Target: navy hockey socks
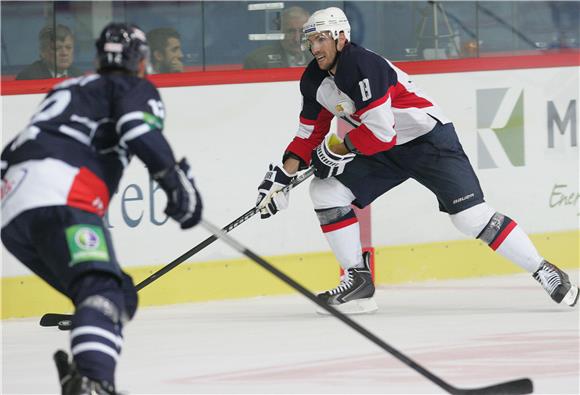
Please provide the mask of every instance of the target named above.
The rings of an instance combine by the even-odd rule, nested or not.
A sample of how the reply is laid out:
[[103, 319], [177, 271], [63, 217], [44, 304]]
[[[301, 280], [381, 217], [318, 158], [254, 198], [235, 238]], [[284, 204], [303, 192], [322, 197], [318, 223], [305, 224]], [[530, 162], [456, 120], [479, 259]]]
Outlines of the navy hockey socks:
[[126, 319], [124, 305], [124, 297], [119, 280], [111, 275], [103, 273], [91, 273], [84, 276], [73, 285], [74, 298], [76, 310], [72, 320], [71, 341], [71, 350], [74, 361], [81, 376], [85, 376], [91, 379], [114, 384], [115, 368], [123, 345], [122, 330], [123, 323]]

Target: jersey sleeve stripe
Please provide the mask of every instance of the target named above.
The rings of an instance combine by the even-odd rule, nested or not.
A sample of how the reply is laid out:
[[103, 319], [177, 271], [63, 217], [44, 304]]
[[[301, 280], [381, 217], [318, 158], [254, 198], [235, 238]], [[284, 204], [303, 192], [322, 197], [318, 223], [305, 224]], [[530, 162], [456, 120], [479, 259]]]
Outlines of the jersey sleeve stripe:
[[116, 128], [117, 133], [121, 133], [121, 127], [127, 122], [137, 120], [143, 120], [144, 118], [144, 113], [140, 111], [133, 111], [135, 112], [130, 112], [120, 117], [117, 123], [115, 128]]
[[385, 151], [390, 149], [396, 145], [397, 136], [395, 134], [389, 142], [381, 141], [364, 123], [358, 127], [350, 131], [347, 136], [353, 146], [363, 155], [373, 155], [379, 152]]
[[391, 87], [384, 96], [372, 102], [364, 108], [360, 109], [353, 114], [353, 116], [358, 117], [360, 118], [363, 114], [370, 110], [383, 104], [387, 101], [392, 91], [392, 87]]
[[316, 124], [316, 120], [311, 120], [304, 117], [300, 116], [300, 123], [306, 125], [310, 126], [314, 126]]
[[149, 124], [143, 123], [131, 129], [121, 137], [120, 142], [120, 144], [125, 145], [129, 141], [141, 136], [142, 135], [152, 130], [151, 126]]
[[[322, 107], [315, 121], [309, 120], [301, 116], [297, 135], [289, 145], [286, 150], [298, 156], [308, 165], [310, 165], [312, 150], [316, 147], [323, 141], [324, 137], [330, 129], [330, 124], [334, 115], [326, 109]], [[305, 139], [302, 135], [308, 135]], [[310, 132], [307, 131], [311, 128]], [[307, 121], [308, 123], [302, 122]]]
[[415, 93], [407, 90], [405, 86], [399, 82], [395, 87], [393, 94], [392, 107], [400, 109], [411, 108], [422, 108], [433, 107], [435, 104], [423, 97], [419, 96]]
[[64, 124], [60, 125], [58, 130], [62, 133], [67, 135], [72, 138], [80, 142], [85, 145], [90, 145], [91, 143], [91, 138], [86, 134], [82, 132]]

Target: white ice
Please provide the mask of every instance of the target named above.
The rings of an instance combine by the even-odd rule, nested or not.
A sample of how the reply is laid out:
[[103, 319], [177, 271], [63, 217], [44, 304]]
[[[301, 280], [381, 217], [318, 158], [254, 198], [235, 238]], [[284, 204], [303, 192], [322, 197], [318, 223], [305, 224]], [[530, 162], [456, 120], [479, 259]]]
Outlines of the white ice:
[[[315, 316], [313, 303], [298, 295], [179, 305], [141, 309], [136, 318], [125, 330], [125, 345], [117, 373], [118, 389], [134, 394], [263, 393], [339, 393], [436, 394], [445, 392], [333, 317]], [[426, 282], [397, 286], [380, 286], [376, 296], [380, 311], [373, 315], [356, 317], [356, 321], [388, 343], [452, 385], [463, 388], [485, 386], [527, 376], [533, 380], [536, 394], [579, 394], [579, 309], [554, 304], [541, 287], [528, 274], [477, 279]], [[59, 389], [51, 356], [56, 349], [68, 347], [68, 334], [55, 329], [39, 327], [35, 318], [2, 321], [2, 394], [58, 393]]]

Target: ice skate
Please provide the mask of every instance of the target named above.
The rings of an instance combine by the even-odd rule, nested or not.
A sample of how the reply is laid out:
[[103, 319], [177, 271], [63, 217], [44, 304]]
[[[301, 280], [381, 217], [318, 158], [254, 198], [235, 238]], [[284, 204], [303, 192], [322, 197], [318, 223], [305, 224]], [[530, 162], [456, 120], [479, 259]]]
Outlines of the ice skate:
[[[336, 288], [316, 295], [319, 300], [332, 306], [344, 314], [354, 315], [355, 314], [366, 314], [373, 313], [379, 309], [373, 297], [375, 290], [369, 265], [370, 253], [366, 252], [363, 255], [364, 268], [353, 268], [346, 270], [339, 285]], [[325, 310], [318, 307], [317, 314], [328, 315], [329, 313]]]
[[553, 300], [557, 303], [563, 302], [567, 305], [572, 307], [578, 302], [579, 292], [577, 285], [571, 283], [567, 274], [559, 269], [554, 265], [544, 260], [538, 270], [533, 274], [533, 278], [537, 280], [544, 288]]
[[61, 395], [116, 395], [116, 393], [113, 385], [105, 382], [99, 382], [80, 375], [73, 362], [69, 362], [67, 353], [59, 349], [54, 355], [54, 359], [57, 367], [61, 388]]

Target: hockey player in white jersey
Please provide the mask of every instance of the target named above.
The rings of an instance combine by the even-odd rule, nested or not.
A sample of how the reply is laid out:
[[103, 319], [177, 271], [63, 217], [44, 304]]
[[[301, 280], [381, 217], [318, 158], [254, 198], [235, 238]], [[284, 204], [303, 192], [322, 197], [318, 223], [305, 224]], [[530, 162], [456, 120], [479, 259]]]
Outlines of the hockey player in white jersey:
[[[555, 302], [574, 306], [578, 299], [578, 287], [570, 282], [568, 275], [540, 255], [522, 228], [511, 218], [498, 212], [486, 202], [477, 177], [458, 139], [454, 126], [432, 99], [427, 96], [414, 84], [411, 77], [380, 56], [350, 41], [350, 25], [342, 9], [332, 7], [315, 12], [303, 27], [304, 41], [315, 58], [303, 73], [300, 84], [303, 101], [297, 134], [288, 146], [279, 165], [271, 165], [259, 189], [258, 202], [262, 208], [262, 218], [267, 218], [288, 206], [288, 194], [275, 193], [289, 183], [297, 172], [311, 165], [315, 168], [316, 178], [311, 182], [310, 193], [323, 233], [345, 273], [338, 287], [317, 295], [321, 299], [348, 313], [362, 313], [375, 311], [377, 307], [372, 298], [374, 291], [367, 254], [362, 254], [358, 221], [350, 204], [363, 208], [380, 196], [411, 177], [433, 192], [437, 197], [440, 210], [449, 214], [452, 223], [464, 234], [482, 240], [494, 250], [532, 274]], [[344, 142], [335, 145], [329, 144], [329, 130], [332, 117], [340, 117], [354, 127], [345, 136]]]

